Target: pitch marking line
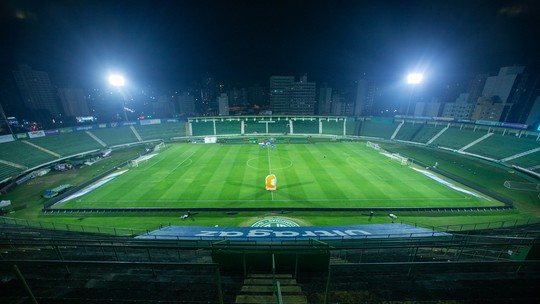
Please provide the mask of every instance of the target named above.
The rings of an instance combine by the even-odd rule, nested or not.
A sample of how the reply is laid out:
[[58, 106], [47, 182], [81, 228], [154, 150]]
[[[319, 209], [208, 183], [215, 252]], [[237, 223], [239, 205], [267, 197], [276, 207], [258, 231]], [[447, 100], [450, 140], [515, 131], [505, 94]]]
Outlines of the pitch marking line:
[[181, 162], [173, 169], [164, 177], [162, 178], [164, 179], [168, 177], [170, 175], [178, 168], [183, 165], [186, 161], [191, 160], [190, 158], [196, 153], [194, 152], [193, 151], [190, 155]]
[[[467, 201], [471, 199], [471, 197], [467, 197], [465, 198], [400, 198], [394, 199], [382, 198], [378, 199], [362, 198], [350, 198], [328, 199], [319, 199], [297, 200], [286, 200], [288, 199], [275, 200], [275, 202], [325, 202], [348, 201], [378, 201], [382, 202], [389, 201], [423, 201], [427, 200], [442, 201]], [[265, 200], [243, 199], [228, 200], [216, 199], [198, 199], [194, 200], [133, 200], [135, 201], [129, 200], [107, 201], [99, 200], [100, 203], [111, 203], [115, 202], [126, 203], [172, 203], [179, 202], [177, 203], [190, 202], [223, 202], [227, 203], [244, 202], [265, 202]], [[436, 206], [431, 206], [434, 208], [439, 208]], [[88, 201], [89, 204], [94, 201]], [[471, 207], [469, 206], [461, 206], [464, 207]]]

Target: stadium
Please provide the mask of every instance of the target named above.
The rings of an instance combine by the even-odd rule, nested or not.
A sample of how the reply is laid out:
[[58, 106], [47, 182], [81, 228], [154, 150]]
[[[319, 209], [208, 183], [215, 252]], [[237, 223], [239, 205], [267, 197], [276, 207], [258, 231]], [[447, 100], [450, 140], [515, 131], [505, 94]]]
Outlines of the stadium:
[[90, 125], [6, 135], [0, 138], [0, 179], [2, 187], [1, 247], [2, 303], [274, 303], [425, 303], [538, 302], [540, 214], [540, 133], [505, 124], [452, 120], [439, 118], [308, 116], [222, 116], [144, 120]]

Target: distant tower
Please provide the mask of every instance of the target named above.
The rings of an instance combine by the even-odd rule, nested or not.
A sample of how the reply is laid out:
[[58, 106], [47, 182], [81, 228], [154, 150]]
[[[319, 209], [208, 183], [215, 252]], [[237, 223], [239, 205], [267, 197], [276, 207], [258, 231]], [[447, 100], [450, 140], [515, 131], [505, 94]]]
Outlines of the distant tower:
[[219, 115], [222, 116], [228, 116], [229, 114], [229, 99], [226, 93], [221, 93], [220, 96], [217, 97], [217, 101], [219, 109]]
[[368, 116], [372, 114], [373, 103], [375, 94], [375, 88], [373, 84], [373, 81], [367, 78], [363, 78], [359, 80], [358, 79], [357, 83], [355, 103], [354, 114], [356, 116]]
[[316, 82], [307, 82], [307, 75], [303, 75], [298, 82], [295, 82], [293, 76], [270, 76], [270, 104], [273, 114], [311, 115], [315, 113]]
[[275, 114], [289, 114], [289, 107], [291, 99], [291, 92], [294, 81], [294, 76], [270, 76], [270, 107], [274, 115]]
[[332, 88], [330, 87], [325, 83], [323, 83], [321, 87], [318, 88], [317, 105], [317, 114], [320, 115], [327, 115], [331, 114], [332, 98]]
[[512, 107], [520, 98], [524, 90], [524, 86], [527, 80], [527, 74], [524, 74], [525, 67], [521, 66], [512, 66], [500, 68], [498, 76], [492, 76], [487, 78], [483, 89], [482, 96], [502, 104], [502, 112], [498, 121], [506, 122], [510, 113]]
[[62, 107], [66, 116], [76, 117], [81, 116], [89, 116], [90, 112], [82, 89], [70, 88], [58, 88], [58, 94]]
[[46, 110], [53, 116], [58, 116], [60, 113], [60, 109], [58, 105], [58, 101], [55, 90], [51, 83], [48, 73], [41, 71], [36, 71], [27, 65], [19, 65], [18, 70], [13, 71], [14, 78], [25, 106], [32, 111]]
[[191, 116], [196, 115], [195, 102], [195, 96], [189, 92], [185, 91], [184, 91], [177, 97], [178, 105], [178, 111], [180, 115], [187, 116]]
[[290, 114], [297, 115], [314, 115], [315, 111], [316, 82], [307, 82], [307, 74], [300, 77], [299, 82], [294, 82], [293, 87], [291, 93]]

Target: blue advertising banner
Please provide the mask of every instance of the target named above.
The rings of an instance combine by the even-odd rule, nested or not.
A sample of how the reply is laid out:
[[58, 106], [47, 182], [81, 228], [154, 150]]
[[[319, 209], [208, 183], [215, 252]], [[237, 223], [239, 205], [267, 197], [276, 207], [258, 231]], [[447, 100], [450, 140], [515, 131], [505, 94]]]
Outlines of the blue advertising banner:
[[136, 237], [143, 239], [167, 239], [190, 240], [222, 240], [226, 239], [230, 240], [247, 241], [291, 241], [315, 239], [321, 240], [340, 239], [386, 238], [407, 237], [420, 237], [445, 236], [449, 234], [433, 231], [431, 229], [396, 223], [391, 224], [352, 225], [348, 226], [320, 226], [298, 227], [217, 227], [195, 226], [170, 226]]

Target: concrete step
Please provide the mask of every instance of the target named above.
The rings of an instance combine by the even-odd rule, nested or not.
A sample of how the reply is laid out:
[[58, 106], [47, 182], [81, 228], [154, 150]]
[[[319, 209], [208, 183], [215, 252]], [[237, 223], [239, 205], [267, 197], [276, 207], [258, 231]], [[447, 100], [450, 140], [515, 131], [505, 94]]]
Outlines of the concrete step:
[[[247, 278], [245, 279], [244, 280], [244, 285], [271, 285], [274, 283], [273, 282], [272, 278], [264, 279], [251, 278]], [[282, 286], [285, 285], [295, 285], [297, 284], [296, 279], [289, 279], [281, 278], [277, 279], [276, 277], [276, 280], [278, 280]]]
[[[257, 295], [237, 295], [235, 303], [240, 304], [273, 304], [277, 303], [277, 299], [275, 296]], [[283, 302], [289, 304], [308, 304], [306, 296], [294, 295], [286, 295], [282, 296]]]
[[[272, 279], [273, 274], [249, 274], [248, 273], [247, 278], [260, 278], [262, 279], [267, 278]], [[275, 274], [275, 277], [278, 279], [291, 279], [293, 278], [292, 274]]]
[[[270, 293], [270, 295], [273, 291], [273, 286], [271, 285], [244, 285], [241, 290], [242, 293]], [[281, 286], [280, 284], [280, 286], [282, 293], [301, 293], [302, 291], [300, 287], [296, 285], [291, 285]], [[281, 285], [281, 280], [280, 283]]]

